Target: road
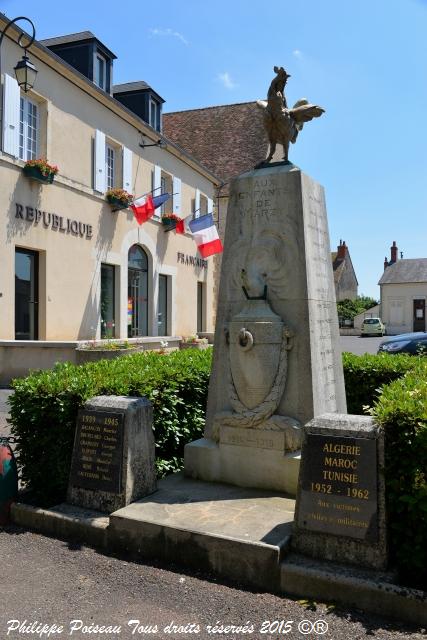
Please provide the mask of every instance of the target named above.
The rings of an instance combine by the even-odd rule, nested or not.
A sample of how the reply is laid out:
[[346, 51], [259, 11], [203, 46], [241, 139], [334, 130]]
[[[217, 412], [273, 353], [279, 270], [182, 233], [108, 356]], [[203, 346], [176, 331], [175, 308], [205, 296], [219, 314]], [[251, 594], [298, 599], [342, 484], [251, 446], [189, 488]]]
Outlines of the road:
[[[15, 528], [0, 532], [0, 548], [2, 553], [0, 627], [0, 638], [40, 637], [33, 634], [11, 631], [7, 636], [8, 620], [25, 621], [27, 627], [35, 622], [65, 627], [62, 634], [52, 634], [50, 638], [70, 637], [70, 621], [78, 620], [87, 627], [91, 624], [121, 626], [121, 632], [109, 634], [84, 633], [82, 628], [72, 633], [71, 638], [104, 637], [122, 639], [154, 637], [163, 638], [262, 638], [314, 639], [320, 636], [314, 633], [305, 634], [298, 631], [298, 623], [303, 631], [319, 620], [329, 625], [323, 637], [330, 640], [366, 640], [366, 636], [379, 640], [422, 640], [422, 630], [392, 622], [352, 609], [338, 609], [319, 603], [301, 603], [276, 595], [251, 591], [217, 582], [215, 578], [208, 575], [183, 573], [178, 567], [135, 563], [102, 554], [76, 544], [67, 543]], [[289, 621], [287, 634], [260, 633], [263, 621]], [[246, 626], [253, 633], [208, 633], [207, 626], [224, 625]], [[139, 627], [157, 626], [157, 633], [132, 632], [138, 623], [129, 624], [130, 620], [139, 621]], [[164, 628], [171, 624], [188, 628], [186, 632], [168, 633]], [[18, 623], [8, 623], [12, 629]], [[74, 622], [76, 629], [81, 623]]]

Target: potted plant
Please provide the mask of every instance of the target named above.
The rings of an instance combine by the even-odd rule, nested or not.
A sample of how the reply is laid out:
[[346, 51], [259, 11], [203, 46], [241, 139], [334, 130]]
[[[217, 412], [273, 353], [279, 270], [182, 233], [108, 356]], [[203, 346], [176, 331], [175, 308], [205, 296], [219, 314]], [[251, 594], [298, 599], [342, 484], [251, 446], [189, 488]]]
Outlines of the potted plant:
[[34, 180], [47, 184], [52, 184], [54, 177], [58, 172], [58, 167], [54, 165], [49, 164], [45, 159], [26, 160], [23, 170], [24, 175]]
[[126, 340], [111, 340], [110, 339], [97, 341], [93, 340], [85, 342], [80, 342], [76, 349], [76, 364], [84, 364], [88, 362], [95, 362], [102, 359], [113, 359], [125, 355], [129, 355], [143, 350], [143, 345], [137, 342], [130, 343]]
[[209, 348], [208, 338], [199, 338], [197, 334], [193, 335], [187, 337], [183, 337], [180, 343], [180, 349], [185, 349], [192, 348], [202, 350]]
[[177, 223], [181, 221], [180, 217], [172, 213], [167, 213], [169, 214], [163, 214], [161, 218], [162, 225], [165, 227], [165, 230], [173, 230], [176, 226]]
[[123, 189], [119, 188], [114, 188], [106, 191], [106, 198], [109, 203], [113, 207], [113, 211], [120, 210], [128, 208], [132, 201], [134, 200], [134, 196]]

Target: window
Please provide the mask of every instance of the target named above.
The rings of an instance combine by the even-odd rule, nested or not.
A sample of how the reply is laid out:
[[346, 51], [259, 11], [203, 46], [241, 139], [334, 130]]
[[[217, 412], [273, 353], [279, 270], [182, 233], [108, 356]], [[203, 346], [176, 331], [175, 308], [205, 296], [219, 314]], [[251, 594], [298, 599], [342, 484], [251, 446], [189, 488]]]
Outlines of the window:
[[106, 189], [108, 190], [114, 188], [115, 184], [115, 152], [114, 148], [107, 144], [106, 147]]
[[19, 137], [19, 158], [22, 160], [29, 160], [36, 159], [38, 155], [39, 139], [39, 109], [37, 104], [28, 98], [20, 97], [20, 104]]
[[159, 275], [159, 282], [158, 305], [158, 336], [164, 336], [168, 335], [168, 276], [164, 275]]
[[160, 184], [161, 189], [153, 194], [156, 195], [154, 196], [167, 193], [171, 195], [171, 196], [166, 202], [161, 205], [160, 210], [160, 215], [168, 214], [173, 212], [173, 179], [171, 175], [165, 172], [161, 171]]
[[205, 299], [206, 295], [205, 294], [205, 283], [201, 282], [197, 282], [197, 333], [204, 332]]
[[199, 216], [202, 216], [208, 213], [212, 213], [208, 211], [208, 200], [206, 196], [202, 194], [200, 194], [200, 211]]
[[103, 56], [96, 52], [94, 59], [94, 83], [102, 89], [106, 90], [106, 69], [107, 65], [106, 60]]
[[149, 123], [152, 128], [160, 132], [160, 107], [159, 103], [150, 96], [149, 101]]
[[115, 266], [101, 263], [101, 338], [111, 338], [115, 337]]

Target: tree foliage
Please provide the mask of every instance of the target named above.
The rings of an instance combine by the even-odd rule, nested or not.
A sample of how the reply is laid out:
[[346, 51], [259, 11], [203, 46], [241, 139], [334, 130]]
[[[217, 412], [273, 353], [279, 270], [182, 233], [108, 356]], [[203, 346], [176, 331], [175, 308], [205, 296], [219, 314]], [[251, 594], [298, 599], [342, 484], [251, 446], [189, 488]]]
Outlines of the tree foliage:
[[378, 301], [373, 298], [367, 296], [358, 296], [355, 300], [345, 299], [341, 301], [337, 302], [337, 309], [339, 318], [343, 320], [353, 320], [355, 316], [362, 312], [371, 308], [378, 304]]

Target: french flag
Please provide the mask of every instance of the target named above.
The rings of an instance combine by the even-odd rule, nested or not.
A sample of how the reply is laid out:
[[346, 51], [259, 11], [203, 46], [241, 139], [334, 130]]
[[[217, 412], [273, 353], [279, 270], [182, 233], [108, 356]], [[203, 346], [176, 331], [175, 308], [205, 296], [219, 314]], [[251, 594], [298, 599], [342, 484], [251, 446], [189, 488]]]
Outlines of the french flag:
[[133, 211], [138, 224], [141, 224], [145, 222], [153, 216], [155, 210], [155, 206], [151, 195], [146, 195], [148, 196], [143, 196], [135, 200], [130, 206]]
[[212, 214], [207, 214], [191, 221], [189, 224], [190, 229], [195, 239], [199, 251], [202, 257], [205, 258], [223, 251], [223, 247], [213, 220]]

